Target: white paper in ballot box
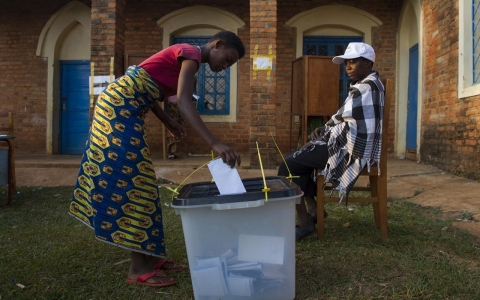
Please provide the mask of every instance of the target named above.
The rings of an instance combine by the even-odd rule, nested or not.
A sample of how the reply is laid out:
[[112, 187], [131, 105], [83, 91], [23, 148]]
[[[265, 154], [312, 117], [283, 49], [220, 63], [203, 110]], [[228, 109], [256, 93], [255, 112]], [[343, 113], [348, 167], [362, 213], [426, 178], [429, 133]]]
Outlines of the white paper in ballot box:
[[225, 258], [217, 257], [210, 258], [200, 258], [197, 260], [198, 266], [192, 269], [192, 277], [194, 288], [200, 295], [211, 296], [223, 296], [228, 294], [227, 279], [227, 274], [226, 263]]
[[246, 190], [240, 177], [238, 171], [236, 167], [232, 168], [224, 162], [221, 158], [217, 158], [209, 163], [208, 166], [216, 185], [221, 195], [232, 194], [238, 194], [245, 193]]
[[239, 261], [244, 261], [255, 262], [279, 265], [283, 265], [284, 262], [285, 237], [267, 236], [259, 236], [253, 235], [241, 234], [239, 235], [238, 258]]

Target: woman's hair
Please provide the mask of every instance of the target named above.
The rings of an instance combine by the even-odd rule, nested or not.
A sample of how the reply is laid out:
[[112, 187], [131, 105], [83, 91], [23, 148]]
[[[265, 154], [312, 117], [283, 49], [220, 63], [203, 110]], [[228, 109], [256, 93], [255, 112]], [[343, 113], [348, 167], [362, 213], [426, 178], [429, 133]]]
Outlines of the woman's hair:
[[221, 40], [227, 49], [228, 48], [232, 48], [237, 50], [239, 55], [239, 59], [243, 57], [245, 54], [245, 48], [240, 38], [234, 33], [230, 31], [221, 31], [217, 33], [210, 39], [209, 43], [215, 40]]

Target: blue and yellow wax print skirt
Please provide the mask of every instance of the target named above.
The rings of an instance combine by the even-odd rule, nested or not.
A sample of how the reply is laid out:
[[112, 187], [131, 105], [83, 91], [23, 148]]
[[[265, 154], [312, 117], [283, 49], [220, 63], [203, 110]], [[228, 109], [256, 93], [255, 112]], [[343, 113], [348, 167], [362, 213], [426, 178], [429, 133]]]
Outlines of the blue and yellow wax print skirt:
[[94, 230], [97, 239], [134, 251], [159, 256], [165, 256], [164, 237], [161, 206], [156, 178], [146, 139], [144, 121], [145, 115], [154, 104], [162, 98], [162, 92], [145, 70], [136, 66], [128, 67], [126, 74], [109, 85], [99, 96], [96, 104], [92, 123], [70, 207], [70, 213]]

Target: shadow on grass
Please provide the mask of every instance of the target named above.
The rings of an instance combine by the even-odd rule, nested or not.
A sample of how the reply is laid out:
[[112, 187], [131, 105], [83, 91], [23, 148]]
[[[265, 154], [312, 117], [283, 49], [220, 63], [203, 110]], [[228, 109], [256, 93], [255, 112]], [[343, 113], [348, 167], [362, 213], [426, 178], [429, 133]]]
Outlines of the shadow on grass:
[[[419, 206], [403, 200], [389, 200], [389, 239], [382, 242], [379, 230], [374, 225], [372, 208], [367, 204], [341, 204], [327, 203], [326, 208], [329, 214], [326, 220], [325, 239], [318, 241], [314, 235], [296, 244], [296, 299], [478, 299], [480, 295], [479, 241], [467, 232], [452, 226], [452, 220], [445, 219], [440, 211]], [[73, 187], [40, 188], [36, 187], [20, 187], [10, 206], [0, 208], [0, 219], [3, 227], [0, 233], [0, 299], [194, 299], [188, 270], [172, 274], [178, 284], [165, 288], [153, 288], [125, 284], [129, 263], [129, 251], [96, 241], [91, 230], [67, 214]], [[161, 189], [166, 236], [167, 256], [181, 263], [188, 263], [180, 218], [169, 205], [171, 197], [167, 189]], [[0, 196], [6, 196], [5, 189], [0, 189]]]

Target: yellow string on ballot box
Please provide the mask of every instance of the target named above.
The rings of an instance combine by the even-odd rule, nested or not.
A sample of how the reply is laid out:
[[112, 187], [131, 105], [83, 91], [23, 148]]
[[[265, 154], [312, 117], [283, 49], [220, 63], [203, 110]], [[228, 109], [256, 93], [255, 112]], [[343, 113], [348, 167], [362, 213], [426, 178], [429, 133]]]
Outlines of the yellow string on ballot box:
[[[196, 172], [207, 165], [216, 158], [214, 158], [214, 154], [212, 150], [212, 160], [209, 161], [205, 163], [192, 172], [174, 189], [170, 187], [165, 186], [165, 188], [172, 192], [172, 200], [173, 202], [173, 198], [179, 195], [179, 191], [178, 191], [188, 179], [189, 178]], [[258, 155], [259, 158], [259, 162], [261, 169], [262, 176], [264, 184], [264, 188], [262, 190], [265, 194], [265, 201], [268, 202], [268, 193], [270, 190], [267, 185], [266, 183], [266, 179], [264, 171], [260, 153], [258, 142], [256, 142]], [[294, 178], [299, 176], [295, 176], [295, 177], [290, 174], [288, 178]], [[214, 182], [213, 178], [212, 177], [212, 182]], [[276, 147], [279, 148], [278, 147], [275, 142]], [[283, 155], [282, 158], [283, 160]]]
[[[196, 172], [207, 165], [216, 158], [213, 158], [213, 150], [212, 152], [212, 160], [210, 161], [208, 161], [196, 169], [187, 176], [175, 189], [173, 189], [170, 187], [165, 186], [165, 188], [171, 191], [172, 193], [172, 199], [178, 195], [180, 195], [179, 194], [178, 190], [182, 187], [184, 182], [189, 178]], [[212, 181], [213, 183], [213, 178]]]
[[285, 160], [283, 155], [278, 146], [272, 133], [271, 132], [272, 139], [283, 160], [289, 174], [286, 178], [290, 180], [290, 184], [292, 183], [292, 179], [295, 178], [299, 178], [299, 176], [293, 176], [291, 173], [289, 167], [288, 169], [288, 165]]
[[263, 166], [259, 149], [258, 142], [258, 140], [256, 143], [258, 156], [259, 158], [259, 163], [261, 168], [262, 178], [263, 176], [264, 187], [261, 191], [265, 193], [265, 202], [268, 202], [268, 193], [270, 190], [271, 189], [267, 187], [265, 176], [263, 168]]

